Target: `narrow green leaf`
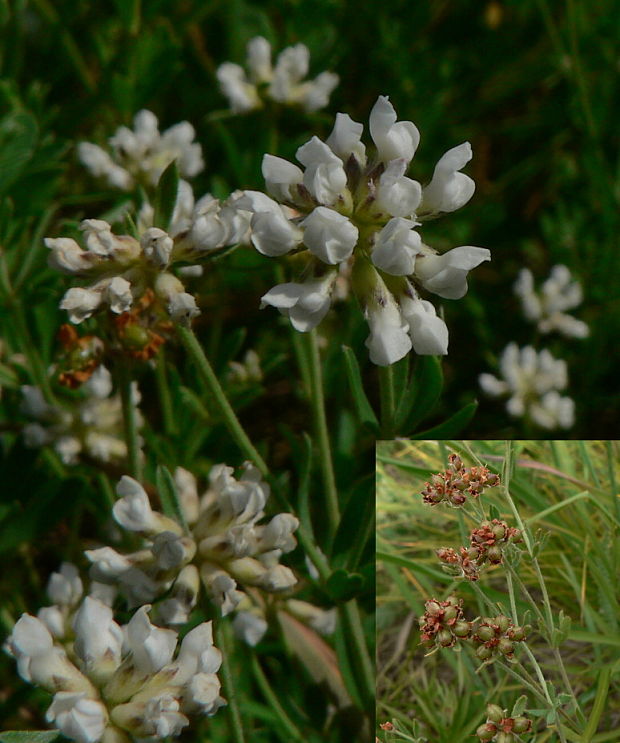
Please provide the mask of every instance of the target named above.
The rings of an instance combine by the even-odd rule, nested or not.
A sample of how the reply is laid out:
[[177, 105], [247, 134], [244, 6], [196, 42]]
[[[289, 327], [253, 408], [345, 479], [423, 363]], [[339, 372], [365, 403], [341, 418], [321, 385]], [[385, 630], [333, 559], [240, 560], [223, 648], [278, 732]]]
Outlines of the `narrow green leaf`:
[[419, 440], [432, 439], [446, 439], [451, 438], [461, 432], [471, 421], [477, 409], [478, 404], [476, 400], [467, 404], [451, 417], [434, 427], [425, 431], [415, 435], [414, 438]]
[[49, 743], [59, 737], [60, 733], [57, 729], [52, 731], [6, 731], [0, 733], [0, 743]]
[[511, 717], [516, 717], [522, 715], [525, 710], [527, 703], [527, 698], [525, 695], [521, 695], [516, 701], [514, 705], [511, 713]]
[[169, 227], [176, 202], [179, 183], [179, 173], [177, 164], [175, 159], [164, 171], [159, 180], [155, 196], [153, 225], [167, 231]]
[[353, 351], [350, 347], [342, 346], [345, 359], [345, 366], [357, 415], [362, 425], [368, 426], [376, 434], [379, 430], [379, 423], [372, 407], [369, 402], [363, 387], [362, 379], [359, 365]]
[[162, 505], [162, 509], [165, 515], [173, 519], [183, 526], [185, 532], [189, 532], [180, 501], [175, 481], [168, 468], [164, 465], [158, 465], [156, 472], [156, 484]]
[[395, 412], [395, 428], [404, 434], [413, 430], [416, 425], [431, 413], [440, 397], [443, 386], [443, 372], [439, 358], [432, 356], [420, 356], [417, 360], [408, 389], [402, 396]]

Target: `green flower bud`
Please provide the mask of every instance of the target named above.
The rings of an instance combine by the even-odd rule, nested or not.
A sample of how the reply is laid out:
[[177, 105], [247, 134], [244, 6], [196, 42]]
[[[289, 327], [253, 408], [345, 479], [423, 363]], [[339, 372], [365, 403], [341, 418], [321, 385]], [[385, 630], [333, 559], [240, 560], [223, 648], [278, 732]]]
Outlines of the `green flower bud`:
[[502, 552], [499, 546], [495, 545], [488, 548], [487, 556], [489, 560], [492, 564], [500, 564], [502, 561]]
[[437, 635], [438, 643], [443, 647], [451, 647], [454, 643], [454, 639], [451, 632], [447, 630], [441, 630]]
[[511, 624], [510, 619], [503, 615], [499, 615], [501, 616], [496, 617], [495, 622], [498, 626], [501, 632], [504, 633], [507, 631]]
[[426, 611], [429, 615], [434, 616], [438, 615], [442, 612], [442, 608], [435, 600], [431, 600], [426, 603]]
[[502, 720], [504, 715], [504, 711], [498, 705], [494, 704], [488, 704], [486, 709], [487, 717], [491, 722], [498, 723]]
[[514, 647], [513, 642], [505, 638], [501, 638], [498, 644], [498, 648], [502, 654], [507, 655], [511, 655], [514, 651]]
[[523, 716], [519, 716], [514, 718], [513, 725], [513, 731], [516, 733], [525, 733], [530, 731], [532, 726], [531, 721], [527, 718]]
[[446, 600], [447, 603], [452, 606], [459, 608], [460, 604], [460, 603], [459, 599], [455, 596], [449, 596]]
[[496, 743], [515, 743], [515, 737], [511, 733], [499, 732], [496, 738]]
[[481, 660], [485, 660], [489, 659], [492, 655], [492, 650], [484, 645], [482, 645], [477, 648], [476, 653], [477, 657]]
[[514, 529], [510, 538], [510, 542], [517, 543], [522, 541], [522, 535], [520, 530], [518, 529]]
[[522, 641], [526, 639], [526, 633], [523, 627], [518, 626], [511, 629], [508, 634], [509, 638], [515, 641]]
[[503, 539], [506, 533], [506, 530], [504, 526], [497, 524], [492, 527], [492, 533], [495, 538], [499, 540]]
[[479, 726], [476, 731], [476, 735], [478, 736], [481, 741], [491, 741], [494, 737], [497, 731], [496, 727], [491, 723], [486, 723]]

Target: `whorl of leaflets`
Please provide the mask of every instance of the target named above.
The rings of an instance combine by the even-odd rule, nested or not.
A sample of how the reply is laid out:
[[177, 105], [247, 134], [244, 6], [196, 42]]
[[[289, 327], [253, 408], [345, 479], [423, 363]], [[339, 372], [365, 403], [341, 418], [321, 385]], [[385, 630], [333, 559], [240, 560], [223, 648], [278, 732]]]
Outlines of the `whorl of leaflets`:
[[404, 357], [412, 348], [419, 354], [447, 354], [449, 331], [432, 304], [417, 293], [421, 289], [447, 299], [459, 299], [467, 292], [467, 272], [490, 258], [489, 250], [470, 246], [457, 247], [441, 255], [424, 243], [417, 229], [421, 223], [462, 207], [472, 197], [475, 187], [473, 180], [460, 171], [473, 156], [468, 142], [447, 151], [438, 161], [432, 179], [425, 187], [405, 175], [419, 143], [419, 132], [411, 121], [397, 121], [397, 114], [386, 96], [379, 97], [371, 112], [369, 126], [374, 148], [368, 152], [361, 138], [364, 127], [345, 114], [338, 114], [333, 130], [325, 143], [316, 136], [298, 149], [296, 156], [304, 169], [271, 154], [264, 155], [262, 168], [268, 194], [247, 190], [236, 205], [253, 213], [251, 242], [264, 255], [275, 257], [305, 251], [308, 259], [301, 270], [305, 280], [278, 285], [262, 297], [262, 306], [272, 305], [286, 315], [298, 331], [310, 331], [324, 318], [330, 307], [339, 264], [352, 263], [351, 283], [365, 312], [371, 331], [366, 343], [373, 363], [387, 366]]
[[94, 580], [118, 586], [131, 607], [151, 601], [169, 591], [169, 597], [157, 603], [157, 614], [165, 624], [180, 624], [186, 621], [196, 601], [201, 581], [207, 588], [211, 599], [224, 616], [235, 610], [251, 608], [252, 603], [241, 587], [249, 587], [273, 594], [284, 593], [298, 582], [293, 572], [279, 562], [281, 555], [294, 549], [296, 545], [294, 534], [299, 524], [297, 518], [287, 513], [275, 515], [268, 523], [260, 524], [269, 494], [269, 487], [254, 467], [247, 462], [239, 478], [234, 478], [234, 469], [221, 464], [212, 468], [207, 492], [199, 498], [195, 477], [187, 471], [177, 467], [175, 478], [188, 532], [175, 520], [152, 509], [147, 494], [137, 481], [125, 475], [116, 489], [120, 499], [114, 504], [113, 515], [120, 527], [144, 536], [142, 549], [132, 554], [121, 554], [107, 546], [85, 552], [92, 564], [91, 576]]
[[83, 247], [73, 238], [45, 238], [45, 244], [51, 251], [48, 261], [50, 266], [66, 274], [87, 280], [84, 286], [70, 288], [61, 300], [60, 308], [66, 310], [72, 323], [79, 324], [104, 307], [116, 314], [127, 312], [148, 292], [152, 292], [156, 303], [152, 309], [175, 322], [186, 324], [200, 313], [194, 296], [188, 292], [173, 270], [175, 263], [195, 263], [211, 251], [247, 240], [250, 215], [236, 208], [237, 194], [222, 203], [208, 194], [195, 203], [191, 187], [182, 180], [168, 232], [152, 226], [153, 210], [148, 204], [143, 207], [138, 225], [139, 237], [115, 234], [110, 224], [98, 219], [85, 219], [80, 226], [83, 236]]
[[576, 338], [585, 338], [590, 334], [587, 324], [567, 314], [566, 310], [573, 309], [580, 305], [583, 299], [582, 287], [578, 281], [572, 279], [569, 269], [563, 265], [557, 265], [552, 268], [549, 278], [544, 281], [537, 293], [534, 287], [534, 277], [528, 268], [521, 269], [514, 287], [515, 294], [519, 297], [525, 317], [529, 320], [536, 323], [538, 330], [542, 333], [548, 333], [556, 331], [565, 336]]
[[559, 391], [565, 389], [568, 384], [567, 367], [565, 361], [553, 357], [547, 349], [537, 352], [531, 345], [520, 349], [515, 343], [511, 343], [503, 350], [500, 361], [500, 378], [487, 373], [481, 374], [479, 378], [480, 386], [486, 394], [494, 397], [509, 396], [506, 407], [511, 416], [526, 417], [540, 427], [551, 430], [558, 428], [570, 428], [574, 422], [574, 401], [569, 397], [560, 395]]
[[149, 620], [150, 605], [141, 606], [123, 628], [114, 621], [112, 608], [90, 595], [72, 613], [71, 625], [59, 636], [51, 632], [45, 619], [25, 614], [18, 620], [7, 643], [7, 649], [17, 660], [18, 670], [23, 679], [43, 688], [55, 696], [45, 718], [71, 740], [81, 743], [127, 743], [136, 739], [154, 741], [179, 735], [194, 715], [212, 715], [226, 702], [220, 695], [220, 683], [216, 675], [222, 660], [220, 651], [213, 646], [211, 622], [198, 625], [185, 636], [177, 651], [177, 632], [156, 627]]
[[97, 145], [87, 142], [81, 142], [78, 146], [78, 156], [83, 165], [96, 177], [105, 178], [112, 187], [127, 191], [131, 190], [138, 184], [149, 186], [156, 185], [165, 168], [175, 159], [182, 177], [193, 177], [204, 169], [201, 145], [195, 142], [195, 128], [187, 121], [177, 123], [162, 133], [159, 132], [157, 117], [149, 110], [141, 110], [135, 115], [133, 130], [122, 125], [109, 140], [111, 153]]
[[247, 74], [241, 66], [227, 61], [219, 66], [216, 73], [222, 92], [228, 100], [232, 111], [236, 113], [246, 112], [263, 106], [265, 99], [288, 105], [299, 105], [310, 113], [326, 106], [330, 95], [339, 82], [339, 76], [331, 72], [323, 72], [312, 80], [303, 80], [308, 75], [310, 56], [308, 48], [302, 43], [286, 48], [278, 55], [275, 66], [272, 66], [270, 44], [264, 37], [254, 37], [247, 45]]

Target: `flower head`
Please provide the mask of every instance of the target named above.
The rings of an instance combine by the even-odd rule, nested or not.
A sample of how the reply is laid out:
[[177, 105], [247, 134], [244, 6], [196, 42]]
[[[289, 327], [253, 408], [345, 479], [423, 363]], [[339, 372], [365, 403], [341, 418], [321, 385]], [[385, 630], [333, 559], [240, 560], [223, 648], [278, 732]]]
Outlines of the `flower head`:
[[520, 349], [512, 342], [503, 350], [500, 362], [501, 379], [487, 373], [479, 375], [480, 385], [484, 392], [493, 397], [508, 396], [506, 408], [511, 415], [517, 417], [527, 416], [538, 426], [551, 430], [557, 428], [570, 428], [574, 422], [574, 402], [570, 397], [560, 395], [559, 391], [565, 389], [568, 383], [566, 363], [562, 360], [554, 358], [547, 349], [537, 352], [531, 345]]
[[584, 338], [589, 335], [588, 325], [565, 312], [581, 304], [583, 297], [582, 288], [578, 281], [572, 279], [569, 269], [563, 265], [557, 265], [552, 268], [549, 278], [544, 281], [538, 292], [534, 289], [534, 279], [530, 270], [526, 268], [522, 269], [514, 286], [515, 294], [519, 297], [525, 317], [532, 322], [536, 322], [538, 330], [543, 333], [548, 333], [556, 331], [568, 337]]
[[443, 502], [453, 507], [460, 507], [466, 503], [468, 495], [477, 498], [487, 487], [494, 487], [500, 485], [500, 479], [498, 475], [489, 471], [487, 467], [479, 466], [465, 467], [460, 457], [453, 453], [448, 456], [448, 468], [444, 471], [433, 475], [430, 481], [426, 482], [422, 494], [425, 504], [436, 505]]
[[196, 131], [188, 121], [181, 122], [160, 133], [157, 119], [153, 113], [147, 110], [141, 110], [134, 116], [134, 130], [121, 126], [109, 140], [110, 152], [92, 143], [82, 141], [78, 146], [78, 155], [81, 161], [94, 176], [105, 178], [112, 187], [130, 191], [137, 184], [156, 185], [162, 173], [171, 162], [176, 160], [182, 177], [193, 177], [204, 169], [201, 146], [194, 141]]
[[472, 197], [474, 182], [460, 171], [472, 156], [469, 142], [452, 149], [440, 159], [431, 182], [425, 188], [405, 174], [419, 144], [419, 132], [412, 122], [400, 121], [388, 97], [380, 96], [370, 113], [370, 132], [375, 148], [368, 150], [361, 140], [364, 127], [345, 114], [338, 114], [331, 134], [325, 142], [315, 136], [297, 150], [296, 157], [303, 168], [268, 153], [264, 156], [262, 169], [268, 195], [249, 190], [238, 200], [238, 207], [252, 213], [250, 241], [259, 252], [272, 258], [294, 253], [307, 256], [305, 262], [297, 260], [303, 280], [277, 286], [263, 297], [262, 306], [273, 305], [289, 316], [295, 328], [304, 332], [316, 326], [328, 312], [341, 266], [351, 266], [351, 281], [372, 331], [367, 341], [372, 362], [386, 366], [405, 356], [412, 348], [420, 354], [446, 354], [449, 331], [431, 303], [418, 295], [421, 290], [449, 299], [460, 299], [467, 291], [467, 272], [490, 258], [489, 250], [465, 245], [440, 255], [423, 241], [418, 228], [423, 221], [460, 208]]
[[227, 61], [219, 66], [216, 73], [222, 92], [228, 100], [233, 112], [239, 113], [262, 107], [266, 100], [288, 105], [298, 105], [308, 112], [319, 110], [327, 105], [330, 94], [339, 82], [338, 76], [330, 72], [323, 72], [313, 80], [304, 80], [309, 70], [309, 49], [302, 43], [284, 49], [278, 56], [274, 67], [271, 60], [271, 47], [268, 41], [262, 37], [255, 37], [247, 44], [247, 74], [241, 66]]

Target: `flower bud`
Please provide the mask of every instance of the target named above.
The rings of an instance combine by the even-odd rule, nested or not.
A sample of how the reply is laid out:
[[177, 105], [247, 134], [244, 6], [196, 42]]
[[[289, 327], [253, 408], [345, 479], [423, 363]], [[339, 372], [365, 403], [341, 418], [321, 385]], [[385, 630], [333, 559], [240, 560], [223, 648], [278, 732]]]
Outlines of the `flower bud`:
[[521, 641], [525, 640], [527, 635], [526, 630], [524, 627], [517, 626], [512, 628], [508, 633], [509, 639], [516, 641]]
[[513, 654], [514, 650], [514, 646], [513, 642], [506, 638], [501, 638], [498, 644], [498, 648], [503, 655], [509, 656]]
[[496, 743], [515, 743], [515, 736], [510, 733], [502, 732], [498, 732], [496, 739]]
[[495, 723], [499, 723], [503, 719], [504, 715], [502, 708], [495, 704], [487, 704], [486, 712], [488, 720]]
[[451, 605], [446, 608], [444, 612], [444, 620], [449, 622], [457, 617], [458, 613], [457, 608]]
[[458, 454], [451, 453], [448, 458], [450, 466], [455, 470], [459, 470], [463, 468], [463, 464], [462, 460]]
[[426, 603], [426, 611], [429, 615], [433, 616], [437, 616], [442, 612], [442, 608], [436, 601], [432, 600], [427, 602]]
[[438, 643], [443, 647], [451, 647], [454, 643], [454, 639], [451, 632], [447, 630], [441, 630], [437, 635]]
[[483, 625], [478, 628], [476, 635], [483, 642], [489, 641], [495, 637], [495, 630], [491, 627], [487, 625]]
[[489, 548], [486, 555], [489, 561], [493, 564], [500, 564], [502, 561], [502, 552], [500, 547], [496, 545]]
[[504, 526], [500, 524], [497, 524], [492, 527], [491, 531], [492, 531], [494, 537], [499, 540], [503, 539], [506, 533], [506, 530]]
[[507, 631], [511, 624], [509, 618], [504, 615], [499, 615], [495, 620], [495, 622], [503, 633]]

